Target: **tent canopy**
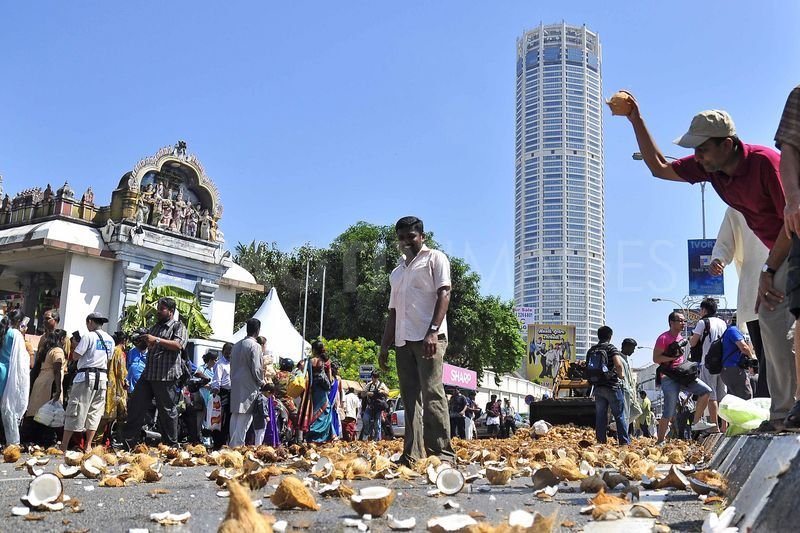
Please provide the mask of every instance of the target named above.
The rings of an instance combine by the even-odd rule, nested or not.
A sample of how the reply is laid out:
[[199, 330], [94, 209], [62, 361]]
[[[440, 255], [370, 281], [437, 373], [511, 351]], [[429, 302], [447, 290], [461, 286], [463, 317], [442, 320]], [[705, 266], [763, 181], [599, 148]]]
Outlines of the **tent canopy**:
[[[297, 363], [305, 354], [310, 353], [310, 345], [295, 328], [286, 314], [277, 294], [276, 290], [273, 286], [261, 306], [253, 316], [261, 321], [260, 335], [267, 339], [267, 350], [271, 353], [276, 364], [281, 357], [289, 358]], [[232, 342], [238, 342], [246, 337], [246, 326], [242, 326], [232, 337]]]

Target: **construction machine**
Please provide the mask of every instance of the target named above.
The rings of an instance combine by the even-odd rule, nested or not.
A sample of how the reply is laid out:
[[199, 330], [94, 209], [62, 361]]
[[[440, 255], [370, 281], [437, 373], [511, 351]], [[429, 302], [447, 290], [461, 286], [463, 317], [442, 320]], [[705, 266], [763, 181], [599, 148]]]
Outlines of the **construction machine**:
[[595, 427], [595, 402], [591, 394], [592, 386], [587, 379], [585, 362], [562, 359], [553, 384], [551, 397], [537, 401], [532, 402], [530, 406], [530, 417], [531, 423], [538, 420], [544, 420], [554, 425], [572, 424], [580, 426]]

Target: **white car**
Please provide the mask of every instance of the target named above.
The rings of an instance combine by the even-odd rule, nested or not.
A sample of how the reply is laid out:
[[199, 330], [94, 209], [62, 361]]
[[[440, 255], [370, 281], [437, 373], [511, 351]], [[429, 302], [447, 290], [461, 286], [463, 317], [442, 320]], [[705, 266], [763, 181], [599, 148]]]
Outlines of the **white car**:
[[395, 402], [394, 409], [391, 413], [390, 418], [395, 437], [402, 437], [405, 433], [405, 417], [403, 401], [401, 397], [398, 397]]

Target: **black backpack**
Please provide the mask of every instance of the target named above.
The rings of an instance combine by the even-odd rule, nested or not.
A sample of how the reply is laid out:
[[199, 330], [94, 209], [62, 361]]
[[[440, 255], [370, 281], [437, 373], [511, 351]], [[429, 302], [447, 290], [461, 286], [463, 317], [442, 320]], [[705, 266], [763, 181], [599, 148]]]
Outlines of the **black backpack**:
[[589, 349], [586, 358], [586, 373], [588, 381], [595, 386], [600, 385], [607, 385], [615, 380], [616, 374], [613, 367], [610, 362], [609, 344], [598, 344]]
[[[716, 375], [721, 373], [723, 366], [723, 343], [724, 331], [718, 338], [710, 343], [709, 349], [705, 356], [704, 366], [711, 375]], [[707, 328], [711, 326], [707, 323]]]

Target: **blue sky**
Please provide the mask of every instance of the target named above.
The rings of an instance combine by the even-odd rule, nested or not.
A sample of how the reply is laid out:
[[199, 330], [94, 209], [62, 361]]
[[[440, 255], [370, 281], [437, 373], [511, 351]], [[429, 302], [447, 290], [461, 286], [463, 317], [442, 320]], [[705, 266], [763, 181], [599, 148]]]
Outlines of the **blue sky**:
[[[692, 114], [709, 107], [729, 110], [744, 142], [770, 145], [789, 89], [800, 82], [800, 55], [795, 31], [800, 9], [795, 2], [639, 2], [236, 2], [7, 2], [0, 10], [0, 170], [7, 192], [68, 180], [78, 192], [91, 185], [104, 204], [123, 173], [162, 146], [184, 139], [219, 187], [226, 210], [222, 225], [229, 246], [254, 239], [277, 242], [286, 250], [308, 241], [322, 247], [357, 219], [386, 225], [407, 214], [418, 214], [450, 253], [463, 257], [483, 276], [482, 290], [511, 299], [513, 292], [514, 98], [515, 42], [524, 30], [544, 22], [585, 24], [601, 35], [605, 96], [625, 87], [638, 96], [646, 119], [665, 154], [681, 156], [689, 152], [670, 143], [687, 128]], [[643, 164], [629, 157], [637, 148], [627, 120], [604, 116], [605, 148], [607, 272], [607, 318], [619, 337], [632, 336], [648, 347], [665, 327], [669, 305], [650, 302], [653, 296], [679, 300], [688, 291], [686, 239], [701, 237], [700, 189], [651, 179]], [[708, 235], [715, 236], [725, 207], [709, 187], [706, 195]], [[725, 287], [729, 307], [735, 304], [735, 276], [731, 271]]]

